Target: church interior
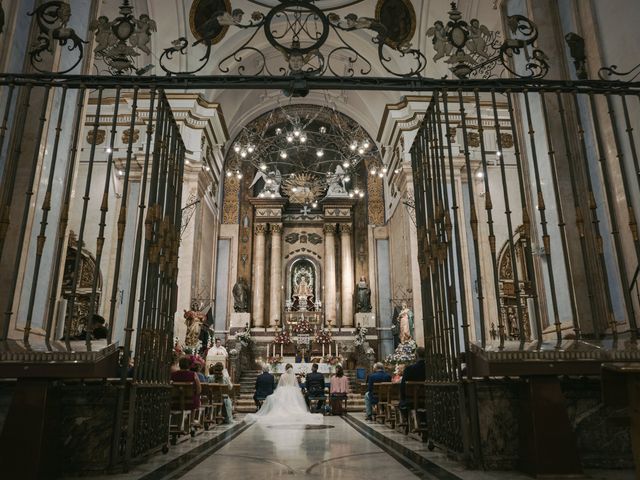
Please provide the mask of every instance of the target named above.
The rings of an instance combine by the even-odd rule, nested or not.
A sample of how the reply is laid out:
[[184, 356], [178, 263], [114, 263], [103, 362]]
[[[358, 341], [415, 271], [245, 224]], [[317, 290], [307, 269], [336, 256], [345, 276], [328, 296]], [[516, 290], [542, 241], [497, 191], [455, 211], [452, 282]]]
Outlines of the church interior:
[[[7, 478], [159, 479], [163, 478], [490, 479], [565, 478], [620, 480], [640, 479], [640, 61], [632, 45], [640, 43], [640, 2], [627, 0], [0, 0], [0, 281], [0, 476]], [[295, 393], [310, 410], [275, 424], [261, 423], [260, 416], [276, 404], [288, 374], [296, 377]]]

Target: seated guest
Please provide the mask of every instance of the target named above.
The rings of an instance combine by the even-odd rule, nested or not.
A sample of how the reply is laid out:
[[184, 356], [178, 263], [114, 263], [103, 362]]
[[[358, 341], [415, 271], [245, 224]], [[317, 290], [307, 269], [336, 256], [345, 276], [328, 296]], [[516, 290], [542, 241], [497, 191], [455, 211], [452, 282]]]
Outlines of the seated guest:
[[311, 408], [310, 401], [310, 397], [324, 397], [325, 384], [324, 374], [318, 373], [318, 363], [312, 363], [312, 372], [306, 375], [305, 387], [306, 391], [305, 398], [306, 396], [311, 411], [321, 411], [324, 404], [324, 398], [317, 401], [315, 408]]
[[174, 382], [194, 383], [194, 391], [191, 409], [194, 410], [200, 407], [201, 384], [196, 372], [190, 370], [191, 360], [187, 357], [182, 357], [179, 361], [180, 370], [171, 373], [171, 381]]
[[194, 371], [197, 375], [201, 383], [207, 383], [208, 381], [207, 377], [206, 377], [202, 371], [203, 367], [204, 366], [200, 363], [194, 361], [191, 366], [191, 370]]
[[416, 362], [413, 364], [405, 367], [402, 378], [400, 388], [400, 405], [403, 407], [410, 407], [406, 398], [406, 382], [411, 381], [425, 381], [426, 377], [425, 360], [425, 349], [419, 346], [416, 350]]
[[365, 402], [366, 420], [372, 420], [373, 406], [378, 403], [378, 399], [374, 393], [374, 383], [391, 382], [391, 376], [384, 370], [384, 366], [381, 362], [377, 362], [374, 366], [374, 372], [369, 375], [367, 379], [367, 391], [364, 397]]
[[253, 397], [257, 407], [260, 408], [262, 400], [273, 393], [275, 388], [275, 379], [273, 375], [269, 373], [269, 367], [267, 363], [262, 366], [262, 373], [257, 377], [254, 397]]
[[[102, 339], [106, 339], [108, 336], [108, 330], [106, 326], [106, 322], [105, 318], [97, 314], [93, 314], [91, 320], [88, 324], [86, 328], [82, 330], [79, 334], [71, 336], [69, 340], [86, 340], [88, 332], [92, 333], [91, 334], [91, 338], [97, 340]], [[64, 336], [61, 340], [65, 340]]]
[[[233, 387], [229, 376], [224, 374], [225, 372], [224, 366], [222, 363], [218, 362], [210, 368], [211, 376], [211, 383], [227, 385], [229, 392]], [[233, 408], [231, 400], [227, 393], [223, 393], [224, 413], [224, 423], [227, 424], [232, 423], [233, 419]]]
[[404, 365], [399, 364], [394, 368], [394, 373], [392, 377], [392, 383], [400, 383], [403, 377]]
[[343, 412], [343, 402], [350, 392], [349, 379], [344, 374], [343, 367], [337, 364], [335, 373], [330, 380], [330, 401], [332, 414], [337, 415], [341, 415]]

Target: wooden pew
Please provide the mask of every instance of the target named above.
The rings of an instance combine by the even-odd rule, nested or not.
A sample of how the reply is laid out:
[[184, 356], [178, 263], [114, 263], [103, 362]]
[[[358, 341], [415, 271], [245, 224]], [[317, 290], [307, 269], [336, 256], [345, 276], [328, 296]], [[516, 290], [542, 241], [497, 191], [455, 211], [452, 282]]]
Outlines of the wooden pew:
[[171, 444], [175, 445], [179, 436], [188, 434], [195, 436], [195, 429], [193, 423], [193, 412], [192, 408], [194, 392], [194, 384], [189, 382], [185, 383], [179, 383], [177, 382], [172, 384], [172, 392], [170, 416], [170, 428], [169, 432], [171, 436]]
[[208, 420], [209, 423], [215, 425], [224, 421], [224, 406], [223, 395], [231, 393], [228, 386], [225, 384], [219, 384], [207, 383], [202, 385], [203, 389], [203, 394], [207, 396], [209, 404], [211, 408], [211, 414]]

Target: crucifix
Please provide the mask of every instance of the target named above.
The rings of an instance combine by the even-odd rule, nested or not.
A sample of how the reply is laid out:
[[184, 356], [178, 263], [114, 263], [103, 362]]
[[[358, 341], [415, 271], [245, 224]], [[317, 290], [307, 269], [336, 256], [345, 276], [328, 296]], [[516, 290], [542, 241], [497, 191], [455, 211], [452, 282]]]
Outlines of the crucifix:
[[308, 216], [311, 211], [307, 205], [304, 205], [304, 206], [301, 210], [302, 215], [304, 216]]

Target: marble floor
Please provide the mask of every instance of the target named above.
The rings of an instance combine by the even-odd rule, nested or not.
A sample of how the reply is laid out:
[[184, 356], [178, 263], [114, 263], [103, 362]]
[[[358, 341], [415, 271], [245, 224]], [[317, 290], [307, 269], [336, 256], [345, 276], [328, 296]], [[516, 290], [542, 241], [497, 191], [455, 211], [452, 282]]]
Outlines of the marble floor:
[[[408, 438], [384, 426], [365, 421], [363, 414], [352, 414], [345, 417], [325, 417], [322, 426], [272, 426], [250, 425], [240, 422], [230, 426], [223, 426], [182, 441], [165, 455], [159, 454], [126, 474], [92, 478], [113, 480], [216, 479], [232, 478], [267, 479], [319, 479], [354, 480], [364, 479], [393, 480], [425, 479], [442, 480], [523, 480], [531, 477], [515, 472], [488, 472], [467, 470], [438, 451], [430, 452], [422, 442]], [[589, 472], [582, 478], [597, 480], [630, 480], [634, 478], [633, 472]]]

